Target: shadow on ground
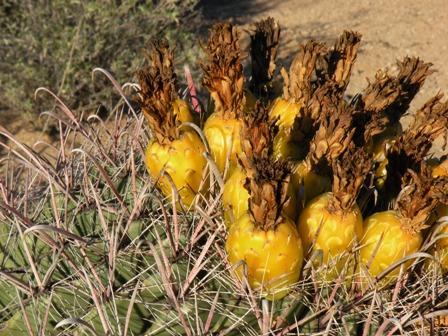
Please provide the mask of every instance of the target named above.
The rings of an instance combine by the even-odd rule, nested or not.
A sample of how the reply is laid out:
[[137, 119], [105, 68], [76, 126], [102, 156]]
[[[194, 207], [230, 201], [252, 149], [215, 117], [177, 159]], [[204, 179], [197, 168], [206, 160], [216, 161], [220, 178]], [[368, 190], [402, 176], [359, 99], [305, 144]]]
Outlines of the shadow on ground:
[[257, 5], [255, 5], [255, 1], [249, 0], [200, 0], [199, 5], [204, 18], [210, 25], [213, 21], [222, 20], [229, 20], [233, 23], [240, 24], [244, 23], [243, 20], [249, 16], [258, 14], [272, 8], [273, 4], [268, 1], [257, 1]]

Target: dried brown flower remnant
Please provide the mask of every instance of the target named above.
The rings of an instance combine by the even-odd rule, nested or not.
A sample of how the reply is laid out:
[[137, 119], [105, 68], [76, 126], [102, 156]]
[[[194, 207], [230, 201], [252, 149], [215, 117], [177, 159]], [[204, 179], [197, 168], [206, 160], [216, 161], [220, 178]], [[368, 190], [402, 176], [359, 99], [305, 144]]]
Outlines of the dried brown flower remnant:
[[432, 63], [425, 63], [417, 57], [406, 57], [401, 61], [397, 62], [399, 69], [398, 75], [396, 76], [396, 80], [401, 89], [401, 93], [396, 101], [387, 108], [385, 112], [389, 118], [391, 123], [398, 122], [402, 115], [409, 109], [409, 105], [424, 83], [427, 77], [435, 71], [431, 69]]
[[329, 208], [333, 211], [347, 211], [353, 208], [356, 202], [357, 197], [366, 177], [370, 171], [372, 166], [372, 158], [367, 154], [363, 148], [356, 148], [353, 143], [340, 157], [333, 161], [332, 169], [333, 171], [333, 179], [332, 190], [333, 196], [329, 201]]
[[387, 155], [388, 164], [387, 169], [388, 173], [385, 183], [385, 190], [388, 190], [388, 194], [392, 197], [396, 196], [401, 189], [401, 183], [404, 176], [409, 169], [419, 173], [421, 163], [426, 157], [435, 139], [442, 135], [446, 135], [448, 131], [448, 101], [442, 102], [443, 95], [438, 94], [427, 102], [421, 109], [417, 111], [414, 121], [410, 126], [395, 142], [389, 151]]
[[388, 127], [390, 127], [397, 123], [401, 117], [408, 109], [410, 103], [426, 79], [432, 72], [430, 63], [425, 63], [417, 58], [406, 57], [401, 61], [397, 62], [399, 69], [397, 76], [392, 76], [384, 71], [378, 71], [373, 82], [369, 82], [368, 86], [362, 95], [356, 101], [354, 105], [355, 110], [354, 123], [357, 129], [355, 137], [356, 143], [361, 146], [367, 143], [376, 135], [380, 134]]
[[276, 66], [275, 61], [279, 45], [280, 33], [281, 30], [278, 22], [271, 17], [255, 23], [255, 31], [250, 36], [251, 39], [250, 52], [252, 63], [252, 77], [251, 86], [254, 93], [262, 95], [267, 95], [269, 91], [269, 85], [273, 78]]
[[311, 96], [311, 95], [314, 90], [312, 80], [312, 75], [316, 68], [316, 63], [318, 59], [323, 57], [326, 54], [327, 50], [324, 44], [316, 42], [312, 40], [301, 46], [298, 53], [293, 60], [288, 74], [283, 68], [282, 71], [282, 75], [284, 79], [284, 84], [283, 95], [285, 99], [295, 102], [307, 102]]
[[168, 44], [167, 39], [161, 39], [150, 41], [150, 48], [147, 57], [150, 64], [138, 72], [141, 99], [140, 102], [142, 110], [159, 143], [165, 144], [170, 142], [179, 137], [178, 127], [180, 123], [172, 110], [173, 108], [172, 104], [177, 97], [177, 80], [173, 65], [173, 53]]
[[253, 176], [246, 179], [245, 187], [249, 192], [250, 197], [249, 204], [249, 213], [256, 225], [266, 231], [274, 228], [282, 219], [282, 211], [286, 206], [289, 200], [287, 194], [288, 186], [290, 179], [291, 167], [286, 161], [280, 160], [274, 162], [266, 157], [262, 159], [254, 159], [254, 172]]
[[208, 88], [215, 104], [216, 111], [222, 114], [226, 118], [232, 118], [239, 117], [243, 111], [245, 99], [244, 96], [244, 85], [243, 68], [241, 61], [239, 43], [239, 35], [236, 27], [228, 23], [217, 23], [212, 27], [210, 31], [206, 50], [208, 58], [208, 63], [202, 65], [204, 72], [203, 85]]
[[350, 31], [344, 31], [342, 35], [340, 36], [333, 49], [328, 53], [328, 72], [331, 78], [331, 80], [338, 84], [342, 92], [344, 91], [349, 83], [351, 72], [356, 59], [361, 39], [361, 33]]
[[410, 170], [407, 171], [403, 178], [402, 185], [402, 190], [395, 204], [395, 208], [404, 219], [403, 224], [406, 230], [414, 233], [419, 232], [424, 229], [427, 225], [429, 217], [437, 206], [441, 203], [448, 203], [448, 176], [432, 178], [431, 170], [423, 161], [421, 164], [420, 173]]
[[369, 143], [374, 136], [383, 132], [389, 123], [389, 119], [385, 113], [386, 108], [396, 101], [401, 91], [395, 80], [382, 71], [378, 71], [375, 77], [375, 81], [369, 84], [364, 93], [364, 94], [355, 99], [354, 110], [354, 126], [356, 130], [354, 138], [357, 145], [362, 146]]
[[[278, 131], [278, 127], [274, 121], [270, 120], [269, 111], [259, 102], [258, 102], [253, 110], [249, 110], [244, 116], [243, 120], [244, 124], [241, 136], [241, 143], [244, 157], [249, 158], [267, 158], [271, 157], [273, 150], [273, 141]], [[243, 164], [245, 167], [247, 164]]]
[[309, 152], [305, 160], [310, 167], [313, 167], [325, 159], [330, 163], [345, 151], [351, 141], [354, 131], [352, 128], [352, 114], [351, 110], [344, 101], [337, 98], [337, 94], [333, 95], [322, 95], [319, 102], [320, 116], [320, 122], [319, 127], [310, 144]]

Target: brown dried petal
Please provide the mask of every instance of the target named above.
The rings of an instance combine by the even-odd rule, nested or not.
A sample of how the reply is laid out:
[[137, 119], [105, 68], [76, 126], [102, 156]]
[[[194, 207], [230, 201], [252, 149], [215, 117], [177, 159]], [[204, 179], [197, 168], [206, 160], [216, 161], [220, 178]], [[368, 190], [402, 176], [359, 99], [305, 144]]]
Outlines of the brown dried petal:
[[350, 31], [344, 31], [338, 40], [334, 48], [329, 54], [329, 73], [333, 81], [338, 84], [342, 93], [348, 85], [353, 65], [357, 56], [357, 54], [361, 39], [361, 33]]
[[250, 37], [251, 39], [250, 52], [252, 63], [252, 81], [251, 85], [255, 93], [268, 94], [268, 89], [267, 85], [272, 81], [276, 66], [275, 61], [278, 50], [280, 34], [280, 27], [277, 21], [270, 17], [255, 24], [255, 31]]
[[362, 96], [359, 97], [354, 105], [355, 111], [354, 120], [354, 124], [356, 128], [355, 141], [358, 146], [363, 146], [371, 141], [372, 137], [383, 132], [389, 124], [395, 124], [407, 110], [410, 103], [424, 82], [427, 76], [433, 72], [430, 69], [431, 64], [425, 63], [417, 58], [411, 58], [407, 57], [398, 63], [399, 71], [396, 76], [391, 76], [386, 72], [380, 71], [376, 74], [374, 82], [369, 84]]
[[395, 209], [400, 213], [403, 218], [403, 224], [408, 231], [412, 232], [418, 232], [427, 227], [429, 217], [439, 203], [447, 203], [448, 199], [448, 176], [433, 178], [431, 173], [431, 169], [423, 162], [420, 169], [420, 173], [410, 170], [403, 176], [402, 190], [395, 204]]
[[278, 127], [276, 124], [276, 120], [271, 120], [268, 109], [263, 106], [261, 102], [258, 102], [253, 110], [248, 111], [245, 114], [243, 119], [244, 125], [241, 136], [242, 148], [244, 153], [247, 158], [268, 158], [272, 155], [273, 149], [273, 141], [278, 131]]
[[315, 88], [312, 83], [313, 73], [316, 74], [318, 60], [323, 58], [326, 53], [326, 49], [325, 45], [311, 40], [305, 44], [300, 46], [299, 52], [293, 60], [288, 75], [284, 69], [282, 69], [282, 74], [284, 78], [284, 98], [290, 100], [297, 102], [307, 102], [309, 99]]
[[235, 118], [240, 116], [243, 110], [245, 102], [243, 68], [241, 62], [239, 42], [239, 35], [237, 29], [229, 23], [217, 23], [211, 29], [209, 35], [208, 44], [206, 50], [208, 57], [208, 63], [201, 65], [204, 72], [203, 85], [208, 88], [214, 101], [216, 110], [223, 113], [224, 117], [231, 118]]
[[335, 97], [331, 95], [323, 95], [321, 99], [320, 106], [321, 111], [319, 117], [320, 125], [310, 144], [310, 150], [305, 160], [310, 168], [318, 165], [321, 161], [325, 159], [330, 163], [345, 151], [350, 143], [354, 133], [352, 126], [352, 113], [350, 109], [343, 100], [339, 100]]
[[248, 191], [250, 196], [249, 203], [249, 212], [256, 225], [264, 230], [273, 229], [282, 220], [282, 211], [289, 201], [287, 195], [287, 190], [290, 178], [291, 168], [290, 164], [283, 160], [279, 160], [274, 162], [268, 158], [254, 159], [254, 172], [253, 176], [246, 179], [245, 187]]
[[141, 99], [140, 103], [142, 110], [150, 125], [157, 139], [161, 143], [170, 142], [179, 136], [178, 129], [179, 123], [173, 112], [172, 106], [173, 102], [177, 97], [177, 80], [173, 64], [173, 54], [166, 39], [160, 39], [150, 41], [150, 49], [147, 55], [149, 65], [138, 72]]
[[329, 209], [333, 211], [341, 211], [343, 212], [351, 210], [356, 202], [357, 197], [365, 179], [371, 170], [372, 164], [372, 158], [367, 154], [363, 148], [356, 148], [352, 142], [348, 149], [343, 154], [343, 155], [334, 160], [332, 165], [333, 175], [333, 182], [332, 189], [333, 197], [330, 201], [329, 205]]

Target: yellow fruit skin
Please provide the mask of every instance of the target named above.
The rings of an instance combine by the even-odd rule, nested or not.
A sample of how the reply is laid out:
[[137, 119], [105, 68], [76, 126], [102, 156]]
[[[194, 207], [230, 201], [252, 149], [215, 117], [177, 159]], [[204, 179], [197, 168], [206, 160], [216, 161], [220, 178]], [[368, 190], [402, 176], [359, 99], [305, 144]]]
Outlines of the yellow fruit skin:
[[373, 154], [373, 160], [377, 163], [377, 167], [375, 171], [375, 181], [377, 188], [381, 189], [384, 185], [384, 183], [387, 177], [387, 167], [388, 161], [386, 157], [386, 148], [392, 146], [395, 141], [395, 138], [402, 133], [402, 127], [400, 123], [396, 123], [391, 125], [382, 133], [378, 135], [374, 136], [373, 140], [367, 147], [369, 151]]
[[273, 153], [275, 159], [288, 159], [297, 160], [303, 158], [304, 155], [303, 150], [299, 145], [299, 143], [291, 140], [290, 137], [285, 129], [280, 128], [274, 139], [273, 144]]
[[166, 172], [170, 175], [175, 185], [178, 190], [181, 201], [186, 207], [190, 207], [196, 195], [199, 191], [202, 177], [202, 172], [206, 165], [206, 160], [203, 155], [205, 148], [197, 133], [190, 131], [186, 131], [181, 134], [179, 139], [175, 140], [169, 145], [162, 145], [154, 140], [150, 142], [146, 150], [145, 157], [146, 166], [151, 177], [155, 179], [160, 177], [157, 183], [158, 187], [166, 197], [170, 198], [172, 194], [172, 188], [167, 176], [160, 176], [160, 174], [164, 167]]
[[[442, 238], [436, 242], [435, 248], [437, 252], [438, 258], [442, 266], [443, 272], [448, 272], [448, 237], [446, 238]], [[433, 168], [432, 173], [433, 177], [448, 176], [448, 161], [447, 159]], [[448, 205], [440, 204], [436, 209], [434, 218], [433, 219], [434, 222], [439, 219], [443, 217], [448, 216]], [[448, 235], [448, 225], [445, 225], [440, 232], [440, 234]]]
[[[448, 237], [446, 237], [438, 240], [435, 246], [442, 268], [444, 272], [448, 272]], [[440, 205], [437, 210], [437, 214], [439, 218], [446, 216], [448, 216], [448, 206], [444, 205]], [[442, 229], [439, 234], [442, 235], [448, 235], [448, 224], [442, 228]]]
[[230, 159], [229, 172], [237, 165], [237, 155], [242, 152], [240, 138], [240, 134], [242, 126], [242, 121], [235, 119], [224, 119], [221, 114], [214, 112], [207, 120], [204, 126], [204, 134], [207, 140], [214, 160], [220, 172], [223, 173], [225, 168], [228, 155]]
[[[364, 221], [365, 234], [361, 244], [363, 245], [360, 251], [360, 259], [362, 264], [366, 266], [370, 264], [369, 271], [372, 276], [377, 276], [387, 268], [394, 263], [409, 255], [418, 251], [422, 243], [422, 237], [420, 233], [412, 233], [403, 229], [400, 216], [394, 211], [384, 211], [372, 215]], [[386, 278], [387, 282], [396, 280], [400, 271], [400, 267], [396, 267]], [[405, 263], [405, 270], [412, 264], [413, 260], [410, 260]], [[376, 250], [373, 260], [372, 257]]]
[[241, 168], [236, 168], [225, 183], [224, 185], [222, 201], [223, 203], [223, 211], [225, 223], [228, 229], [242, 214], [247, 212], [248, 206], [249, 193], [244, 186], [246, 175]]
[[[232, 172], [229, 178], [224, 184], [223, 197], [223, 206], [225, 223], [228, 228], [244, 214], [248, 211], [249, 194], [244, 186], [246, 175], [241, 167], [236, 167]], [[294, 221], [296, 220], [300, 209], [297, 198], [297, 191], [290, 182], [287, 192], [289, 198], [289, 202], [284, 211], [287, 216]]]
[[300, 159], [304, 155], [303, 150], [299, 144], [295, 141], [296, 139], [290, 137], [289, 132], [294, 123], [295, 118], [300, 112], [301, 104], [291, 102], [280, 98], [275, 100], [270, 111], [270, 118], [273, 120], [278, 118], [277, 123], [279, 129], [278, 133], [274, 139], [274, 155], [277, 159], [282, 158]]
[[[332, 194], [328, 192], [318, 196], [309, 202], [300, 215], [298, 222], [299, 231], [305, 251], [308, 251], [314, 242], [313, 251], [322, 250], [322, 260], [323, 264], [327, 264], [330, 260], [340, 256], [345, 252], [351, 249], [354, 243], [361, 240], [363, 235], [363, 222], [360, 209], [357, 205], [350, 211], [343, 215], [338, 212], [328, 212], [328, 205]], [[336, 265], [334, 276], [341, 271], [345, 261], [342, 257]]]
[[446, 176], [448, 176], [448, 160], [446, 160], [444, 161], [433, 168], [432, 173], [433, 177]]
[[173, 108], [173, 112], [177, 117], [179, 121], [183, 123], [186, 122], [193, 122], [193, 119], [194, 120], [188, 105], [184, 100], [180, 99], [176, 99], [172, 104]]
[[386, 147], [392, 145], [394, 141], [394, 139], [402, 133], [402, 127], [400, 123], [396, 123], [387, 127], [385, 131], [373, 137], [373, 141], [369, 145], [369, 151], [374, 154], [373, 159], [374, 157], [375, 162], [380, 162], [386, 158]]
[[382, 189], [386, 180], [387, 176], [387, 168], [388, 162], [387, 158], [384, 158], [383, 160], [379, 162], [375, 170], [375, 184], [378, 189]]
[[303, 189], [301, 195], [305, 205], [306, 204], [313, 199], [319, 195], [331, 190], [331, 180], [329, 176], [321, 175], [318, 174], [313, 171], [309, 171], [304, 163], [300, 162], [295, 168], [293, 172], [291, 177], [292, 181], [295, 186], [301, 186]]
[[303, 261], [303, 250], [301, 240], [293, 221], [286, 217], [274, 230], [265, 231], [254, 226], [250, 217], [247, 213], [240, 217], [238, 221], [231, 226], [226, 244], [226, 248], [230, 264], [236, 266], [235, 273], [238, 278], [242, 280], [244, 266], [239, 264], [243, 260], [247, 267], [247, 275], [250, 286], [255, 290], [261, 290], [263, 296], [270, 300], [277, 300], [282, 298], [288, 294], [290, 286], [298, 281], [300, 274]]
[[289, 129], [293, 126], [295, 118], [299, 113], [302, 105], [299, 103], [290, 102], [284, 99], [280, 98], [275, 100], [270, 111], [270, 116], [272, 120], [278, 118], [277, 124], [280, 129]]

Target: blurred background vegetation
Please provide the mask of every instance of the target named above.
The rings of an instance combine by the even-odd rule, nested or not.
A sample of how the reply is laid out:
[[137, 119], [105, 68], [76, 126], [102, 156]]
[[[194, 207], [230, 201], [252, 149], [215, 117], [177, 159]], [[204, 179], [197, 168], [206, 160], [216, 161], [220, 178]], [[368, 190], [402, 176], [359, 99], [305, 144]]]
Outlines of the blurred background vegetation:
[[47, 87], [62, 98], [71, 108], [84, 111], [95, 110], [100, 102], [106, 106], [113, 104], [111, 92], [113, 86], [98, 76], [93, 82], [91, 75], [92, 68], [101, 67], [111, 72], [120, 84], [132, 80], [136, 70], [143, 60], [143, 50], [149, 39], [162, 34], [176, 46], [177, 63], [180, 68], [185, 62], [196, 68], [199, 49], [195, 36], [199, 29], [201, 11], [197, 10], [198, 0], [161, 0], [157, 1], [131, 0], [70, 0], [2, 0], [0, 4], [0, 30], [2, 34], [0, 42], [0, 124], [11, 127], [20, 120], [23, 126], [23, 118], [36, 129], [42, 129], [42, 119], [37, 118], [39, 113], [52, 107], [53, 100], [44, 96], [34, 100], [34, 91], [41, 86]]

